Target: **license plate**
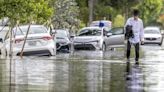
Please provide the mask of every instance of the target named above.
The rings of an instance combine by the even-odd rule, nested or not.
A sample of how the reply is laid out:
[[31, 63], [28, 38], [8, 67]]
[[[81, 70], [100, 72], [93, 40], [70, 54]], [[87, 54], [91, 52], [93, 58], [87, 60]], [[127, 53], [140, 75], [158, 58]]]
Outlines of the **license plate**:
[[28, 46], [36, 46], [36, 41], [31, 41], [27, 43], [30, 45]]

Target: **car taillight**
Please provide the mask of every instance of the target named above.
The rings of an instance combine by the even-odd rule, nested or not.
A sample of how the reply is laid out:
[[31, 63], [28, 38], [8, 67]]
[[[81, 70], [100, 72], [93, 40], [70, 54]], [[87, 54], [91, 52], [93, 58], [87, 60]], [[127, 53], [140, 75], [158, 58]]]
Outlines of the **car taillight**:
[[22, 39], [15, 39], [15, 43], [19, 43], [24, 40]]
[[50, 36], [45, 36], [41, 39], [46, 40], [51, 40], [53, 38]]

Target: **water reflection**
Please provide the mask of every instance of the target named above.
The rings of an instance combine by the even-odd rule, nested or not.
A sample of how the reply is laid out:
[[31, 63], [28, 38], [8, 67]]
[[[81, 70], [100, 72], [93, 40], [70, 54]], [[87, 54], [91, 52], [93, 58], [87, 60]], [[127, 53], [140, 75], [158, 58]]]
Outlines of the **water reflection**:
[[85, 59], [90, 59], [101, 60], [105, 60], [103, 59], [107, 60], [111, 60], [116, 59], [120, 60], [124, 58], [124, 51], [123, 50], [119, 50], [111, 51], [111, 50], [103, 52], [101, 51], [87, 51], [83, 50], [85, 51], [77, 51], [73, 52], [73, 53], [71, 57], [72, 59], [72, 57], [76, 58]]
[[[163, 76], [163, 68], [164, 64], [162, 60], [157, 62], [149, 59], [141, 60], [141, 64], [138, 66], [135, 65], [134, 62], [126, 63], [124, 60], [116, 58], [121, 56], [111, 54], [111, 51], [103, 53], [99, 52], [78, 51], [71, 54], [60, 54], [54, 57], [24, 57], [22, 60], [17, 57], [12, 58], [12, 65], [10, 69], [10, 59], [0, 59], [0, 92], [163, 92], [162, 87], [164, 77]], [[114, 59], [111, 58], [115, 55]], [[160, 88], [160, 91], [156, 90]], [[155, 58], [156, 56], [152, 57]]]
[[144, 83], [142, 71], [140, 65], [135, 64], [133, 65], [129, 62], [127, 62], [126, 65], [126, 77], [125, 77], [127, 85], [126, 86], [126, 92], [145, 92], [144, 89]]
[[[28, 57], [28, 58], [22, 60], [18, 59], [13, 59], [12, 62], [11, 70], [9, 64], [10, 64], [10, 60], [1, 60], [0, 68], [0, 92], [118, 92], [118, 90], [119, 86], [123, 86], [125, 82], [124, 81], [122, 76], [124, 75], [124, 64], [113, 63], [109, 62], [99, 61], [89, 61], [87, 62], [80, 59], [71, 60], [59, 59], [52, 60], [48, 59], [43, 60], [43, 59]], [[119, 72], [116, 72], [116, 68], [117, 70]], [[115, 75], [116, 77], [117, 75], [117, 81], [116, 79]], [[10, 76], [10, 71], [11, 71], [11, 75]], [[10, 80], [11, 77], [11, 82]]]
[[50, 92], [68, 92], [69, 90], [69, 65], [67, 61], [63, 61], [59, 62], [54, 62], [53, 65], [54, 63], [53, 67], [53, 71], [52, 75], [53, 75], [52, 83], [50, 85], [52, 86], [50, 90], [52, 91]]
[[8, 85], [6, 83], [9, 81], [6, 79], [5, 78], [7, 75], [5, 71], [6, 65], [5, 64], [5, 60], [0, 60], [0, 92], [7, 91], [8, 91], [6, 86]]
[[163, 70], [164, 66], [163, 59], [164, 51], [160, 50], [162, 48], [153, 47], [149, 47], [145, 46], [144, 48], [146, 53], [146, 58], [141, 60], [141, 64], [138, 66], [135, 65], [134, 62], [127, 63], [123, 60], [124, 54], [120, 54], [120, 51], [111, 51], [103, 53], [99, 51], [77, 51], [70, 54], [60, 54], [54, 57], [34, 57], [36, 56], [28, 57], [24, 57], [22, 60], [17, 57], [12, 58], [12, 66], [10, 67], [10, 59], [0, 59], [0, 92], [163, 92], [164, 77], [163, 75], [164, 71]]

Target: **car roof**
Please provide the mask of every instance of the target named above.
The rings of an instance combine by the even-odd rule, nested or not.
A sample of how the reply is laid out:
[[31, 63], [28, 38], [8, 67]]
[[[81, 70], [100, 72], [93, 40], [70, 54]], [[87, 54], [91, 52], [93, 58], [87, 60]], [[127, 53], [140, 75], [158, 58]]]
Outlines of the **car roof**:
[[[34, 24], [30, 25], [31, 28], [32, 27], [46, 27], [43, 25], [35, 25]], [[30, 26], [29, 25], [22, 25], [20, 26], [18, 27], [29, 27]]]
[[145, 27], [144, 30], [160, 30], [160, 28], [158, 27], [148, 26], [150, 27]]
[[70, 31], [67, 29], [53, 29], [56, 31]]
[[99, 22], [97, 23], [102, 22], [107, 23], [111, 23], [111, 21], [107, 20], [98, 20], [96, 21], [92, 21], [92, 23], [94, 23]]
[[112, 22], [108, 20], [98, 20], [96, 21], [92, 21], [90, 25], [91, 27], [95, 26], [99, 26], [100, 24], [100, 22], [104, 24], [104, 27], [110, 27], [111, 29], [112, 23]]
[[62, 30], [58, 29], [60, 30], [54, 30], [58, 33], [67, 33], [68, 35], [69, 31], [68, 30], [64, 30], [60, 29]]
[[[85, 27], [80, 30], [89, 29], [101, 29], [99, 30], [103, 29], [99, 27]], [[103, 26], [103, 28], [104, 28], [104, 27]]]
[[53, 29], [52, 32], [57, 32], [57, 33], [61, 32], [69, 34], [69, 30], [67, 29]]
[[[47, 28], [43, 25], [36, 25], [32, 24], [31, 26], [30, 24], [30, 27], [34, 27], [32, 28], [37, 27], [41, 27], [46, 29], [47, 31]], [[29, 25], [21, 25], [18, 27], [23, 28], [28, 28], [29, 26]], [[12, 29], [15, 30], [17, 28], [15, 27]]]

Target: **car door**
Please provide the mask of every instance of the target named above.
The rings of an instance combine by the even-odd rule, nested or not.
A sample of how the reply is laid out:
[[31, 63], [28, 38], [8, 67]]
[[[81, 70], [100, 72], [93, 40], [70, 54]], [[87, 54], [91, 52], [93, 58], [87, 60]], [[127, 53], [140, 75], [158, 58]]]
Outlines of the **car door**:
[[105, 42], [106, 45], [108, 45], [108, 39], [107, 35], [108, 31], [106, 28], [103, 28], [102, 32], [103, 42]]
[[119, 27], [117, 28], [113, 28], [109, 31], [113, 34], [112, 35], [108, 37], [108, 42], [107, 43], [109, 47], [114, 47], [112, 46], [116, 47], [115, 46], [117, 47], [124, 46], [124, 28], [123, 27]]

